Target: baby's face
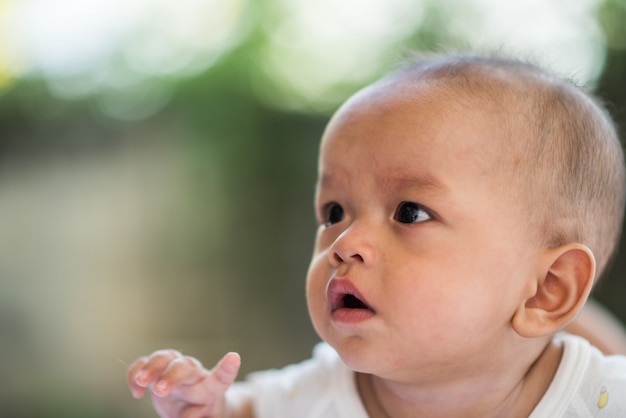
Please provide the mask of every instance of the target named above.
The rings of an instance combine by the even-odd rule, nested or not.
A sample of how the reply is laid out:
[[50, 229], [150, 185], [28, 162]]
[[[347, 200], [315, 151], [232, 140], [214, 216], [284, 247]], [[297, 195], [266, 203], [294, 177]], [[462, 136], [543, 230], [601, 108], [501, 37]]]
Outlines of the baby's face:
[[307, 300], [313, 323], [320, 336], [338, 350], [344, 361], [354, 370], [404, 380], [416, 375], [438, 378], [444, 370], [457, 374], [468, 372], [465, 368], [468, 363], [484, 367], [500, 367], [495, 351], [512, 339], [511, 318], [529, 292], [528, 281], [536, 270], [538, 249], [525, 230], [520, 201], [505, 196], [489, 169], [489, 153], [500, 136], [497, 124], [477, 108], [454, 111], [435, 93], [423, 86], [387, 93], [375, 88], [356, 97], [334, 117], [322, 140], [316, 206], [319, 225], [314, 253], [307, 276]]

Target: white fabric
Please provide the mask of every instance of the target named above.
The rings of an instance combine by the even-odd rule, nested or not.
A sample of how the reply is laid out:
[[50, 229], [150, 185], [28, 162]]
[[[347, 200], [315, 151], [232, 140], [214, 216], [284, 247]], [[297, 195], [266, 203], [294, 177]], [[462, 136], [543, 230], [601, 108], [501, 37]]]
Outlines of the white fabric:
[[249, 380], [253, 385], [255, 418], [367, 418], [368, 416], [360, 400], [357, 389], [354, 372], [346, 367], [332, 347], [322, 343], [315, 347], [312, 358], [296, 365], [291, 365], [279, 370], [272, 370], [253, 373], [249, 376]]
[[[344, 365], [335, 351], [329, 346], [323, 343], [316, 346], [312, 358], [301, 363], [278, 370], [270, 370], [251, 374], [248, 380], [255, 398], [255, 416], [259, 418], [368, 418], [358, 395], [354, 373]], [[555, 337], [564, 344], [563, 356], [554, 379], [543, 398], [528, 418], [584, 418], [588, 417], [611, 418], [626, 418], [626, 356], [604, 356], [584, 339], [570, 335], [565, 334]]]
[[531, 414], [529, 418], [550, 418], [554, 417], [573, 418], [601, 417], [606, 418], [626, 418], [626, 356], [605, 356], [598, 350], [582, 338], [566, 334], [555, 337], [564, 343], [564, 350], [562, 359], [554, 379], [542, 399]]

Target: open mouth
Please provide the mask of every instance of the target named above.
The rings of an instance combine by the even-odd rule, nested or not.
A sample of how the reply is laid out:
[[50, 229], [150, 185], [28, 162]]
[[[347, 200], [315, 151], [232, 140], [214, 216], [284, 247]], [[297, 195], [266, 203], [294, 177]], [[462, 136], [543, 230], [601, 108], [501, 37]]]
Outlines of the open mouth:
[[369, 307], [357, 297], [355, 295], [349, 294], [345, 294], [341, 300], [341, 302], [342, 308], [351, 309], [369, 309]]
[[342, 309], [351, 310], [365, 310], [375, 312], [372, 308], [351, 282], [344, 279], [333, 279], [329, 285], [327, 291], [329, 300], [331, 307], [331, 313]]

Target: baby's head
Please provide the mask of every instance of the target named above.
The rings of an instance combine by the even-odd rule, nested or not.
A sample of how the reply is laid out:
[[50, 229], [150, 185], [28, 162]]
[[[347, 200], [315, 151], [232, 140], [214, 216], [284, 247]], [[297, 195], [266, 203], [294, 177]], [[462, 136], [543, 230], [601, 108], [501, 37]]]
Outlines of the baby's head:
[[532, 362], [554, 332], [565, 325], [581, 308], [597, 275], [603, 271], [619, 239], [624, 207], [624, 168], [622, 151], [611, 120], [601, 105], [580, 90], [532, 66], [501, 59], [462, 57], [441, 57], [414, 63], [354, 95], [333, 117], [321, 142], [316, 207], [319, 228], [307, 280], [307, 300], [312, 321], [319, 335], [332, 345], [352, 369], [402, 379], [417, 373], [425, 378], [474, 372], [482, 367], [498, 370], [523, 357]]

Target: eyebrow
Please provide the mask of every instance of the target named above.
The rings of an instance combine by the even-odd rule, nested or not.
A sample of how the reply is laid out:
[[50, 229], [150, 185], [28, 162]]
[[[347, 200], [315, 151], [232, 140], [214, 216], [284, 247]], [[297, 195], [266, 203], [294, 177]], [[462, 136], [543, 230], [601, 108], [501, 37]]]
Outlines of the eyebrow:
[[[379, 178], [378, 182], [381, 187], [385, 189], [396, 190], [401, 189], [412, 188], [433, 191], [443, 192], [447, 190], [447, 187], [438, 179], [430, 175], [415, 175], [403, 175], [383, 177]], [[323, 173], [316, 183], [316, 188], [328, 186], [334, 183], [333, 176], [328, 173]]]
[[318, 176], [317, 180], [315, 183], [315, 191], [316, 195], [324, 188], [328, 187], [333, 183], [331, 175], [327, 173], [319, 173]]
[[442, 192], [448, 189], [439, 179], [427, 174], [425, 175], [411, 175], [407, 176], [401, 175], [399, 176], [379, 178], [379, 184], [385, 188], [394, 190], [412, 188], [425, 190]]

